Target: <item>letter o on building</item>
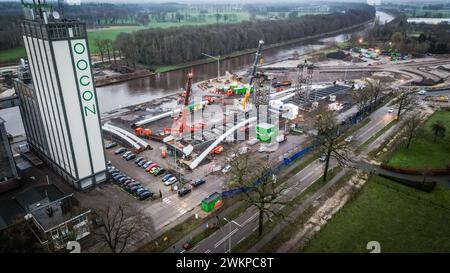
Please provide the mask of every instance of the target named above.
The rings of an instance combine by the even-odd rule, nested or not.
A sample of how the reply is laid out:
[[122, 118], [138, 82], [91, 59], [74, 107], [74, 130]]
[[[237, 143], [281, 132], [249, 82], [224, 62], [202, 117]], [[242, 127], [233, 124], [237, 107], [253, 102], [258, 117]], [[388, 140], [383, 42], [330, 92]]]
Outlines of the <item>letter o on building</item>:
[[87, 61], [83, 60], [79, 60], [76, 64], [77, 68], [82, 71], [86, 70], [88, 66], [88, 65]]
[[[87, 86], [91, 83], [90, 81], [90, 77], [85, 75], [81, 76], [83, 77], [80, 77], [79, 81], [82, 86]], [[87, 79], [87, 81], [85, 80], [83, 79]]]
[[88, 101], [92, 100], [93, 96], [93, 95], [92, 91], [86, 90], [88, 91], [84, 91], [82, 95], [83, 99], [83, 100]]
[[81, 43], [76, 43], [73, 48], [74, 52], [78, 54], [82, 54], [84, 53], [86, 49], [84, 45]]

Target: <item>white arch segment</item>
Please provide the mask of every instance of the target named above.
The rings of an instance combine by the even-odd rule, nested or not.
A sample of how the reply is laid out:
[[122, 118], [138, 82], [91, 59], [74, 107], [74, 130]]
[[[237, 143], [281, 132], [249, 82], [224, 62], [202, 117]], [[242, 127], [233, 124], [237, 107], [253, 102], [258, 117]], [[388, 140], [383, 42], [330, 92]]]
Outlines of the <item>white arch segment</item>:
[[119, 137], [127, 142], [131, 145], [137, 150], [140, 150], [141, 148], [141, 146], [137, 143], [125, 135], [115, 130], [114, 129], [107, 126], [102, 126], [102, 128], [103, 130], [111, 133]]
[[195, 169], [206, 157], [211, 151], [225, 139], [235, 131], [249, 123], [256, 121], [256, 117], [252, 117], [239, 123], [231, 128], [219, 137], [206, 149], [189, 165], [190, 169]]
[[107, 123], [104, 126], [108, 127], [116, 131], [117, 131], [131, 139], [145, 148], [148, 148], [149, 144], [145, 141], [133, 134], [123, 129], [112, 125]]

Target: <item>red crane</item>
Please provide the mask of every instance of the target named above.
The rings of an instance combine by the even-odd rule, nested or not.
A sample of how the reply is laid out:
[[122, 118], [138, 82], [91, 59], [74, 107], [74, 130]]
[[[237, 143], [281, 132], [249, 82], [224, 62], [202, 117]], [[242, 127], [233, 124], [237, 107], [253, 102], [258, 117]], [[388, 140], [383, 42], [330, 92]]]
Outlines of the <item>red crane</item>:
[[191, 72], [192, 73], [188, 73], [188, 79], [185, 92], [183, 92], [184, 96], [184, 105], [182, 106], [182, 110], [180, 115], [175, 121], [177, 124], [171, 128], [164, 128], [164, 133], [176, 133], [180, 135], [184, 134], [183, 133], [188, 127], [186, 123], [187, 112], [187, 108], [189, 104], [192, 87], [192, 83], [193, 73]]

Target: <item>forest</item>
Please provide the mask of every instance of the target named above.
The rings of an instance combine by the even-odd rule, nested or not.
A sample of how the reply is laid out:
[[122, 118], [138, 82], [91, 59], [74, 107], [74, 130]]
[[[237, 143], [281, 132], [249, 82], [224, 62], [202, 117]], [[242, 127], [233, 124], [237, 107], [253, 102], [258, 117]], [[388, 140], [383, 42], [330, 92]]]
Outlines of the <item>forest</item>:
[[303, 16], [298, 18], [293, 17], [283, 20], [257, 21], [243, 22], [238, 24], [214, 25], [161, 29], [150, 29], [140, 30], [133, 33], [123, 33], [118, 36], [115, 45], [125, 57], [133, 62], [138, 62], [151, 66], [176, 64], [196, 60], [202, 57], [201, 53], [212, 55], [222, 55], [256, 47], [259, 40], [263, 39], [267, 45], [332, 31], [367, 21], [375, 17], [375, 9], [369, 5], [361, 4], [354, 4], [347, 8], [330, 14], [312, 15]]

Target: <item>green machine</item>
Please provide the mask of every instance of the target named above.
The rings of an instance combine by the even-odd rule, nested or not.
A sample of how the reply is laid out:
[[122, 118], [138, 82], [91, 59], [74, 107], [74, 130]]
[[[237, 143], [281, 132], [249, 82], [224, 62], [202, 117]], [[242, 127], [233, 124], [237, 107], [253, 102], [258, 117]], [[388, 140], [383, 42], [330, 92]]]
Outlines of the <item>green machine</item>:
[[271, 138], [276, 138], [278, 132], [275, 126], [275, 125], [270, 124], [266, 123], [260, 123], [256, 125], [256, 138], [262, 142], [269, 142], [273, 139]]
[[242, 95], [247, 94], [245, 93], [249, 90], [250, 93], [252, 93], [254, 89], [253, 86], [249, 87], [250, 86], [242, 85], [244, 86], [237, 87], [233, 89], [234, 94], [238, 95]]
[[222, 195], [216, 192], [214, 193], [202, 200], [201, 205], [200, 205], [203, 211], [208, 212], [208, 213], [212, 211], [216, 208], [221, 206], [223, 202], [222, 197]]

